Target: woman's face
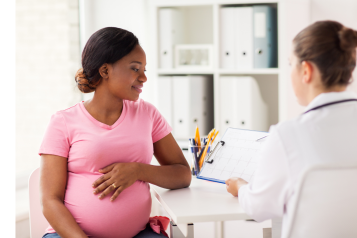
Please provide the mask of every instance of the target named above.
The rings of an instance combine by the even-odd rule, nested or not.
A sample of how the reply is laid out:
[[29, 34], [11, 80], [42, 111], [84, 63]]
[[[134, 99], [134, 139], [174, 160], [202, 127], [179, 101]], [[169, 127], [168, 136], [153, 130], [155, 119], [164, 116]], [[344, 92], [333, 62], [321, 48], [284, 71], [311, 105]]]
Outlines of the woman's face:
[[305, 106], [309, 103], [306, 102], [306, 88], [304, 87], [303, 80], [304, 75], [303, 74], [303, 68], [300, 61], [296, 56], [294, 52], [292, 51], [289, 58], [290, 69], [290, 73], [292, 84], [294, 91], [295, 95], [297, 98], [299, 104], [303, 106]]
[[138, 44], [129, 54], [123, 57], [123, 58], [112, 64], [108, 64], [108, 78], [104, 79], [111, 94], [118, 98], [133, 101], [139, 100], [139, 96], [142, 91], [143, 85], [147, 80], [145, 73], [146, 59], [146, 55], [144, 51]]

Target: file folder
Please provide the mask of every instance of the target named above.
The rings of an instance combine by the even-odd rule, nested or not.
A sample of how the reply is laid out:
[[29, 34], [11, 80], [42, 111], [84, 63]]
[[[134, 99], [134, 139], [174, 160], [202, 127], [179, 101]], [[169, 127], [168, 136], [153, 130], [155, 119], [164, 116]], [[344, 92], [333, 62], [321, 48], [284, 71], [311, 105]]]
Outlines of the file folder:
[[213, 80], [211, 76], [172, 76], [173, 94], [173, 134], [176, 139], [187, 139], [193, 136], [192, 134], [195, 130], [196, 126], [199, 126], [201, 134], [207, 134], [213, 126]]
[[253, 32], [254, 40], [254, 68], [272, 68], [277, 67], [277, 13], [276, 8], [269, 6], [261, 6], [253, 6], [253, 24], [254, 28]]
[[236, 23], [235, 30], [235, 68], [240, 69], [253, 69], [253, 7], [236, 7], [235, 10], [235, 19]]
[[159, 68], [174, 68], [174, 44], [182, 43], [184, 36], [183, 23], [183, 16], [181, 10], [173, 8], [160, 8], [159, 11]]
[[158, 104], [158, 109], [171, 127], [172, 125], [172, 116], [173, 118], [172, 111], [173, 106], [172, 97], [172, 77], [170, 76], [161, 76], [159, 77], [158, 78]]
[[235, 40], [236, 16], [235, 18], [236, 11], [235, 13], [236, 8], [230, 7], [220, 8], [220, 30], [221, 28], [220, 40], [221, 44], [220, 55], [221, 68], [226, 69], [231, 69], [235, 68], [235, 48], [234, 50], [235, 44]]
[[268, 109], [260, 93], [259, 87], [255, 79], [247, 76], [243, 77], [233, 76], [223, 76], [219, 78], [220, 84], [220, 94], [221, 98], [220, 103], [220, 130], [225, 131], [227, 128], [232, 127], [243, 129], [266, 131], [268, 130]]

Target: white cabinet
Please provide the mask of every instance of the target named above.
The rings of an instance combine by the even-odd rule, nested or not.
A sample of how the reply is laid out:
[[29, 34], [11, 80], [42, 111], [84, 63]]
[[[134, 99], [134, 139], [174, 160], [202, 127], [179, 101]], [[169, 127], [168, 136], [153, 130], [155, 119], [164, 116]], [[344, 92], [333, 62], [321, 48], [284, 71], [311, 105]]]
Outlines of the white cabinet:
[[[148, 6], [150, 10], [151, 21], [149, 30], [151, 41], [149, 58], [150, 70], [159, 82], [158, 89], [159, 109], [165, 107], [162, 112], [173, 128], [173, 134], [178, 139], [187, 139], [194, 134], [196, 125], [199, 125], [202, 137], [214, 127], [221, 132], [218, 137], [222, 136], [227, 126], [257, 130], [268, 130], [269, 126], [278, 122], [282, 112], [281, 108], [285, 104], [279, 99], [284, 95], [285, 83], [280, 77], [286, 73], [279, 68], [254, 68], [254, 7], [265, 5], [276, 10], [283, 5], [280, 0], [259, 2], [251, 0], [243, 4], [239, 1], [229, 1], [229, 5], [224, 0], [212, 0], [208, 1], [196, 0], [185, 1], [175, 0], [170, 1], [158, 0], [149, 0]], [[174, 47], [182, 47], [183, 45], [189, 46], [212, 45], [213, 61], [212, 67], [175, 67], [175, 56]], [[202, 92], [189, 90], [199, 82], [194, 80], [195, 77], [208, 77], [212, 93], [207, 94], [208, 107], [209, 126], [200, 121], [196, 121], [203, 106], [201, 99], [197, 98]], [[165, 84], [161, 84], [159, 77], [171, 77], [172, 98], [165, 100], [168, 96]], [[285, 49], [278, 48], [274, 54], [280, 53]], [[275, 23], [279, 33], [281, 32], [277, 23]], [[231, 80], [226, 77], [236, 78]], [[171, 109], [166, 105], [172, 105]], [[279, 35], [275, 36], [280, 39]]]

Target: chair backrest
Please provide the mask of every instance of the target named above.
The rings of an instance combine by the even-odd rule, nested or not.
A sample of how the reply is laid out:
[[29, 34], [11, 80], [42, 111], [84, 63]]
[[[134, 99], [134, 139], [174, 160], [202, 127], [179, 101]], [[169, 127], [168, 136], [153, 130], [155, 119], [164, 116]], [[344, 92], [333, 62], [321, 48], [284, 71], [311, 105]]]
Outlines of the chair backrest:
[[40, 201], [40, 193], [39, 186], [40, 176], [40, 172], [39, 168], [36, 168], [31, 174], [29, 180], [29, 208], [30, 226], [30, 230], [31, 238], [36, 238], [44, 236], [45, 230], [49, 225], [48, 221], [46, 219], [43, 215], [41, 206]]
[[297, 188], [297, 192], [293, 202], [289, 223], [287, 227], [286, 237], [290, 238], [313, 237], [333, 238], [340, 237], [357, 237], [357, 163], [350, 165], [320, 165], [314, 166], [306, 170], [300, 178]]

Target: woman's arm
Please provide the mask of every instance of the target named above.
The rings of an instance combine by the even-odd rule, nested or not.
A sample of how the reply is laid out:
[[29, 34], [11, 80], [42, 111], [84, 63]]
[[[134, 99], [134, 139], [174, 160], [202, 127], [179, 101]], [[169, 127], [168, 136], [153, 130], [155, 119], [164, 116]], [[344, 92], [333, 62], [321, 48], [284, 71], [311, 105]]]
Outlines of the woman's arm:
[[[115, 190], [116, 190], [111, 199], [114, 200], [123, 190], [132, 185], [135, 181], [139, 180], [148, 182], [164, 188], [173, 189], [188, 187], [191, 181], [191, 173], [190, 168], [181, 150], [177, 144], [171, 133], [166, 136], [154, 144], [154, 154], [161, 166], [157, 166], [140, 163], [115, 163], [99, 171], [100, 172], [105, 174], [93, 183], [94, 191], [96, 194], [102, 192], [99, 198], [103, 198]], [[116, 186], [111, 186], [113, 184]]]
[[67, 181], [67, 158], [53, 155], [44, 154], [41, 156], [40, 179], [40, 194], [43, 213], [46, 218], [54, 230], [63, 238], [71, 238], [75, 237], [82, 238], [88, 238], [76, 222], [69, 210], [65, 207], [64, 202], [65, 189]]
[[178, 145], [171, 133], [165, 137], [154, 144], [154, 154], [161, 166], [156, 166], [144, 164], [139, 164], [140, 171], [138, 180], [140, 180], [148, 182], [164, 188], [172, 189], [176, 189], [190, 186], [191, 180], [191, 174], [190, 167], [185, 158], [180, 147]]

